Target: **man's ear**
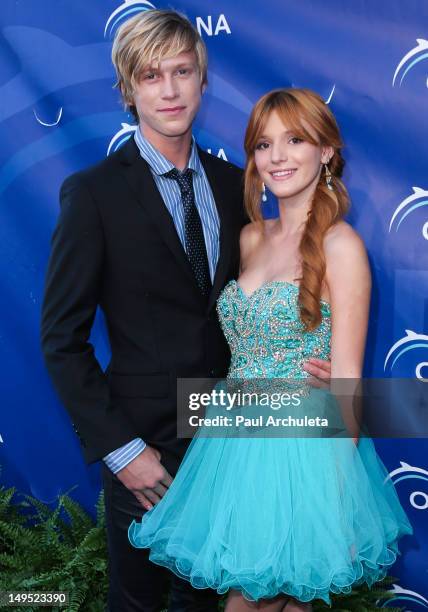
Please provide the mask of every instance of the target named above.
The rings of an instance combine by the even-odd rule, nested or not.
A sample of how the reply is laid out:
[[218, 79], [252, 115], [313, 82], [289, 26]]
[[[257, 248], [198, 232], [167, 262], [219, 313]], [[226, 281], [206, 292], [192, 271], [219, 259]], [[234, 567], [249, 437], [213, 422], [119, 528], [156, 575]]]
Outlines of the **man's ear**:
[[129, 109], [131, 106], [135, 106], [134, 100], [134, 96], [128, 91], [123, 86], [120, 86], [120, 90], [122, 97], [123, 101]]

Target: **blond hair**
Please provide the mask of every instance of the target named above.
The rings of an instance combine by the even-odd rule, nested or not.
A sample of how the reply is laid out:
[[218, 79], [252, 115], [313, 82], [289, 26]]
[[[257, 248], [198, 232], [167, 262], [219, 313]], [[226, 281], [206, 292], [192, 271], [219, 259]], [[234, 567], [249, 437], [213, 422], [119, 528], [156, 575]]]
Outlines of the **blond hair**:
[[[324, 173], [320, 174], [299, 246], [299, 252], [301, 259], [301, 272], [299, 294], [300, 318], [307, 330], [314, 330], [321, 322], [320, 297], [326, 266], [323, 242], [326, 231], [346, 215], [349, 204], [349, 194], [340, 178], [345, 164], [341, 152], [343, 144], [335, 118], [323, 99], [313, 91], [305, 89], [290, 88], [271, 91], [263, 96], [256, 104], [251, 114], [245, 137], [245, 149], [247, 157], [244, 179], [244, 200], [247, 213], [252, 221], [263, 223], [260, 202], [262, 183], [255, 162], [255, 152], [256, 146], [271, 113], [275, 111], [288, 129], [292, 130], [295, 136], [318, 146], [332, 147], [334, 152], [328, 164], [332, 177], [331, 183], [333, 190], [328, 189]], [[316, 139], [311, 135], [305, 127], [304, 122], [313, 129]]]
[[138, 122], [138, 118], [133, 101], [135, 87], [143, 71], [154, 62], [159, 62], [163, 59], [174, 57], [184, 52], [195, 52], [197, 65], [200, 75], [201, 85], [207, 83], [207, 53], [205, 45], [198, 32], [185, 16], [175, 11], [154, 9], [139, 13], [125, 22], [117, 31], [114, 40], [112, 50], [112, 61], [116, 70], [117, 80], [115, 86], [120, 90], [125, 106], [129, 108]]

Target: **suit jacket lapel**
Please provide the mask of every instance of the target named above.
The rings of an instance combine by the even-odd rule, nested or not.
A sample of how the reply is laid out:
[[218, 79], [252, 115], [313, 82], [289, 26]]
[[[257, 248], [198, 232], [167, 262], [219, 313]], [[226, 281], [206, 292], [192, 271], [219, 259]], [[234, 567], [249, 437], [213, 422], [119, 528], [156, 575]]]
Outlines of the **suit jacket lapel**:
[[185, 273], [191, 280], [197, 294], [202, 298], [187, 256], [179, 238], [172, 218], [164, 203], [155, 183], [148, 164], [141, 156], [132, 137], [119, 151], [119, 157], [126, 180], [135, 194], [139, 203], [157, 227], [161, 236], [171, 251], [173, 256], [180, 265]]
[[[195, 293], [201, 301], [205, 301], [199, 289], [187, 256], [179, 238], [172, 218], [163, 201], [155, 183], [148, 164], [141, 156], [132, 137], [118, 152], [118, 157], [125, 177], [135, 195], [138, 202], [144, 209], [158, 229], [160, 234], [184, 272], [188, 276]], [[226, 279], [229, 267], [232, 239], [231, 230], [232, 226], [227, 189], [221, 183], [221, 176], [218, 171], [217, 164], [213, 165], [212, 156], [204, 152], [198, 146], [198, 152], [212, 190], [220, 221], [219, 247], [220, 252], [213, 284], [208, 301], [207, 311], [213, 307], [223, 286]]]
[[224, 284], [229, 268], [232, 239], [231, 232], [232, 227], [227, 188], [221, 184], [221, 177], [216, 166], [212, 162], [212, 156], [204, 152], [198, 146], [198, 152], [212, 190], [220, 221], [220, 231], [219, 242], [220, 252], [212, 289], [209, 297], [207, 310], [210, 310], [214, 305]]

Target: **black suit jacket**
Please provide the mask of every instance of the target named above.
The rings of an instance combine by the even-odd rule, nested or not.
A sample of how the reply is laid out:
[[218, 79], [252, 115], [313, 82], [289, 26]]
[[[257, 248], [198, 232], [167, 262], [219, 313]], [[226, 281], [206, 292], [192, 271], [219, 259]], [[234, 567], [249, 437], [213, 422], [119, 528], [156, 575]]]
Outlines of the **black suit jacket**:
[[[242, 171], [233, 165], [198, 150], [213, 192], [220, 219], [220, 254], [212, 290], [208, 303], [202, 297], [171, 217], [156, 187], [148, 165], [141, 157], [132, 138], [117, 152], [94, 167], [70, 176], [63, 184], [60, 195], [61, 211], [53, 237], [42, 314], [42, 347], [47, 367], [60, 398], [69, 412], [80, 439], [87, 462], [93, 462], [138, 436], [171, 456], [171, 461], [179, 462], [188, 442], [176, 440], [176, 377], [224, 376], [229, 362], [229, 352], [216, 315], [215, 304], [220, 291], [228, 280], [237, 276], [239, 261], [239, 233], [244, 221], [242, 198]], [[88, 341], [97, 306], [103, 310], [108, 330], [112, 357], [106, 372], [102, 370]]]

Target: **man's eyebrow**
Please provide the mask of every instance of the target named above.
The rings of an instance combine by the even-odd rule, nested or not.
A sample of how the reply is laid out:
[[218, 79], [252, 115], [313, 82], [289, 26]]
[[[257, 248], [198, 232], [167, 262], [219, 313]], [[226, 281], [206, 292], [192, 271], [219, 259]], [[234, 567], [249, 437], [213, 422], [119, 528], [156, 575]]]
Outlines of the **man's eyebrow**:
[[145, 72], [157, 70], [159, 69], [159, 64], [155, 65], [156, 64], [149, 64], [151, 65], [147, 65], [142, 68], [141, 72]]
[[[175, 69], [185, 67], [193, 67], [197, 64], [194, 62], [189, 61], [187, 62], [181, 62], [178, 64], [174, 64], [170, 67]], [[142, 71], [142, 72], [157, 71], [159, 70], [159, 64], [153, 65], [154, 64], [144, 67]]]
[[173, 68], [177, 69], [186, 67], [187, 68], [195, 67], [196, 63], [197, 62], [193, 62], [189, 61], [190, 62], [182, 62], [178, 64], [173, 64], [172, 67]]

